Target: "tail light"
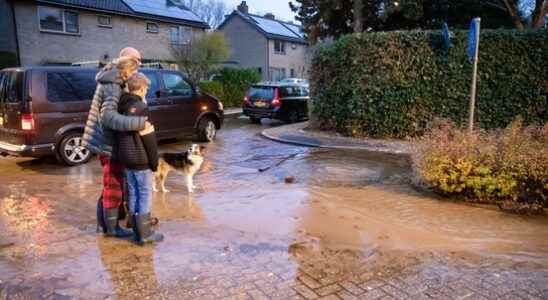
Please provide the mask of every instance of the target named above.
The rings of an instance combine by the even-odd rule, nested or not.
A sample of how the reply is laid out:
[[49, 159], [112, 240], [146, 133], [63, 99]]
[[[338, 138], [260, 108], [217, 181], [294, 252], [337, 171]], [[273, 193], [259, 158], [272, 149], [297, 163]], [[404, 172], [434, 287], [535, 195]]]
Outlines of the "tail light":
[[279, 95], [279, 89], [276, 88], [274, 92], [274, 97], [272, 101], [271, 100], [271, 105], [275, 107], [280, 107], [281, 105], [281, 103]]
[[22, 114], [21, 117], [21, 129], [25, 131], [31, 131], [35, 129], [35, 125], [33, 115], [31, 114]]
[[244, 96], [243, 104], [246, 105], [250, 105], [249, 97], [249, 93], [245, 93], [247, 94]]

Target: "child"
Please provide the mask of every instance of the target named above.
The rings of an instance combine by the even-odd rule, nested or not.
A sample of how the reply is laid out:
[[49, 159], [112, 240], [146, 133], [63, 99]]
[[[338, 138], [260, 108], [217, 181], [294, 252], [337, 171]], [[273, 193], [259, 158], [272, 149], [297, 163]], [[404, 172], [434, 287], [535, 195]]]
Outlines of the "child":
[[[158, 163], [158, 156], [156, 139], [153, 126], [149, 126], [139, 132], [118, 132], [118, 148], [119, 158], [124, 167], [128, 190], [128, 204], [130, 216], [133, 222], [134, 236], [135, 241], [140, 245], [147, 243], [159, 242], [163, 240], [163, 234], [154, 233], [151, 227], [150, 214], [150, 209], [152, 201], [152, 188], [153, 172], [157, 171]], [[148, 116], [148, 107], [145, 101], [145, 96], [147, 93], [150, 82], [144, 74], [140, 73], [136, 73], [129, 78], [127, 85], [129, 93], [125, 93], [121, 96], [119, 106], [119, 113], [128, 116]]]

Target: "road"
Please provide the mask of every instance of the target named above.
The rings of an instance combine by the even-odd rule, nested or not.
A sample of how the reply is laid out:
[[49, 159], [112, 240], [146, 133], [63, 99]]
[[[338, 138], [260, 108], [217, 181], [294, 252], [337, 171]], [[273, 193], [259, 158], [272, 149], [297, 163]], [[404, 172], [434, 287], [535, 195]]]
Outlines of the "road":
[[[215, 142], [206, 146], [206, 162], [194, 181], [199, 188], [193, 195], [187, 194], [182, 175], [172, 174], [166, 183], [171, 193], [154, 195], [153, 214], [161, 220], [158, 229], [167, 239], [157, 246], [138, 247], [127, 241], [105, 238], [95, 232], [95, 202], [101, 189], [101, 172], [96, 159], [84, 166], [65, 168], [48, 159], [0, 158], [0, 299], [38, 298], [51, 299], [317, 299], [390, 299], [395, 298], [434, 299], [548, 299], [548, 218], [508, 215], [493, 208], [453, 202], [417, 191], [411, 186], [412, 174], [405, 159], [369, 156], [359, 152], [304, 148], [272, 142], [261, 137], [260, 130], [278, 123], [248, 124], [246, 120], [229, 120]], [[185, 151], [189, 142], [174, 142], [161, 144], [161, 151]], [[292, 184], [284, 181], [289, 175], [296, 179]]]

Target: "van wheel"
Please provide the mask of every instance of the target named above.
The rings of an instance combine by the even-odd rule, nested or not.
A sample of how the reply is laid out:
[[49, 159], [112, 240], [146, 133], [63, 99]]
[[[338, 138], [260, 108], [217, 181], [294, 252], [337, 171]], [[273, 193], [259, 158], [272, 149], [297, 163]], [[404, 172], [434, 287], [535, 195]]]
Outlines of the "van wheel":
[[209, 117], [206, 117], [201, 120], [200, 121], [198, 127], [198, 137], [201, 142], [211, 142], [216, 139], [217, 130], [216, 126], [213, 120]]
[[300, 120], [299, 114], [297, 110], [290, 110], [287, 114], [284, 121], [289, 124], [299, 122]]
[[65, 135], [61, 141], [58, 148], [58, 157], [61, 162], [69, 166], [74, 166], [87, 163], [90, 159], [91, 155], [90, 151], [86, 148], [82, 146], [82, 133], [73, 132]]

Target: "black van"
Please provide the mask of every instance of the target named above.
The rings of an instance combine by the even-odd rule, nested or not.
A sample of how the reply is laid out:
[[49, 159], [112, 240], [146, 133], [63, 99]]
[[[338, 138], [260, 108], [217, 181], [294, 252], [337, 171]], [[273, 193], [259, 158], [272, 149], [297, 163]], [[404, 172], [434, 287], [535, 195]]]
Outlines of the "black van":
[[[99, 69], [75, 67], [26, 67], [0, 70], [0, 154], [33, 157], [56, 155], [59, 161], [71, 166], [87, 162], [92, 155], [81, 144], [81, 139], [96, 86], [95, 77]], [[158, 139], [176, 138], [194, 135], [204, 142], [212, 141], [223, 124], [224, 115], [222, 102], [211, 96], [199, 92], [180, 72], [167, 70], [143, 69], [141, 71], [150, 79], [151, 85], [146, 96], [150, 112], [150, 118], [156, 129]]]
[[267, 82], [254, 85], [249, 89], [244, 99], [243, 106], [243, 114], [249, 117], [252, 123], [260, 124], [261, 118], [265, 118], [278, 119], [288, 123], [293, 123], [308, 119], [308, 107], [310, 99], [308, 87], [302, 84], [292, 83]]

